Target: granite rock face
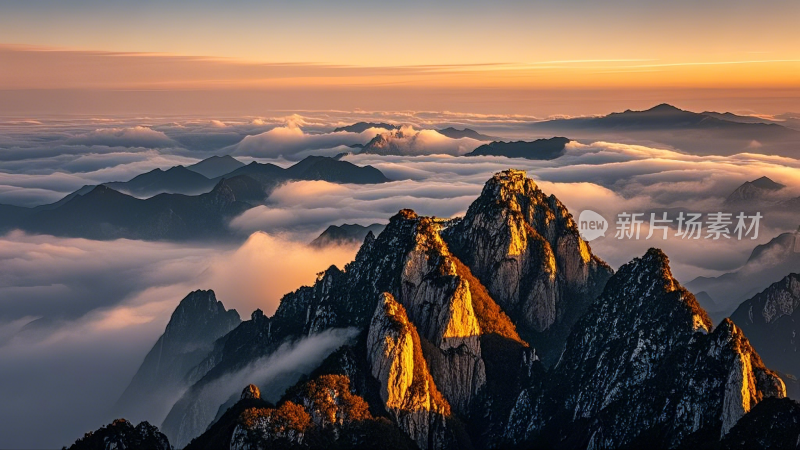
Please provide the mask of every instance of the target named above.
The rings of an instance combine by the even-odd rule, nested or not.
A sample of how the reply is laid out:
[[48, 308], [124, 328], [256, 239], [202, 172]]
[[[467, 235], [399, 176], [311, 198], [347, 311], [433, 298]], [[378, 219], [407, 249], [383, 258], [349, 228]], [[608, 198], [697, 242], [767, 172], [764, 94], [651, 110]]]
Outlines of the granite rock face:
[[609, 281], [604, 292], [574, 327], [564, 352], [543, 388], [527, 390], [521, 394], [510, 417], [505, 436], [512, 442], [542, 441], [567, 447], [609, 448], [651, 446], [671, 448], [685, 445], [702, 435], [705, 442], [719, 440], [754, 406], [764, 398], [786, 396], [782, 379], [766, 368], [739, 328], [728, 319], [714, 329], [708, 317], [691, 294], [672, 277], [666, 256], [659, 250], [651, 249], [647, 254], [625, 265]]
[[70, 446], [68, 450], [107, 450], [132, 449], [173, 450], [167, 438], [158, 428], [144, 421], [135, 426], [124, 419], [117, 419], [110, 424], [87, 434]]
[[547, 362], [553, 362], [560, 352], [570, 328], [602, 290], [613, 271], [607, 264], [592, 254], [589, 245], [581, 239], [576, 224], [564, 205], [556, 197], [545, 195], [524, 171], [508, 170], [497, 174], [487, 182], [479, 198], [471, 204], [465, 216], [446, 231], [444, 236], [454, 254], [470, 267], [477, 278], [485, 285], [492, 296], [515, 322], [522, 333], [537, 349]]
[[235, 309], [227, 310], [223, 304], [217, 300], [213, 291], [197, 290], [186, 296], [174, 311], [164, 332], [147, 355], [128, 386], [118, 401], [116, 408], [120, 414], [130, 417], [146, 417], [152, 420], [162, 420], [172, 405], [163, 403], [165, 399], [174, 398], [176, 392], [192, 381], [193, 373], [196, 368], [213, 350], [215, 341], [228, 333], [240, 324], [241, 320]]
[[371, 367], [371, 373], [380, 383], [380, 393], [386, 408], [401, 429], [405, 433], [423, 450], [445, 448], [446, 417], [450, 415], [450, 406], [439, 392], [428, 370], [427, 364], [423, 355], [417, 330], [409, 320], [405, 310], [390, 294], [382, 294], [371, 322], [367, 339], [367, 358]]
[[[252, 317], [213, 342], [211, 350], [184, 377], [193, 384], [173, 406], [161, 429], [176, 445], [193, 450], [218, 448], [255, 449], [267, 448], [332, 449], [388, 448], [437, 450], [518, 447], [578, 449], [716, 447], [741, 436], [741, 423], [763, 423], [766, 417], [792, 418], [793, 411], [768, 411], [750, 420], [764, 400], [785, 397], [784, 381], [767, 369], [741, 329], [728, 319], [715, 327], [695, 298], [672, 277], [667, 256], [655, 248], [620, 268], [616, 275], [581, 239], [571, 215], [555, 197], [546, 195], [522, 172], [510, 170], [494, 175], [463, 219], [437, 219], [401, 209], [377, 237], [369, 231], [354, 260], [341, 269], [333, 266], [319, 273], [316, 282], [285, 295], [271, 318], [257, 310]], [[229, 375], [247, 370], [253, 362], [274, 354], [284, 345], [343, 328], [355, 330], [313, 369], [294, 375], [250, 386], [224, 403], [210, 401], [203, 394]], [[796, 312], [791, 280], [752, 305], [753, 317], [768, 317], [770, 324], [784, 321]]]

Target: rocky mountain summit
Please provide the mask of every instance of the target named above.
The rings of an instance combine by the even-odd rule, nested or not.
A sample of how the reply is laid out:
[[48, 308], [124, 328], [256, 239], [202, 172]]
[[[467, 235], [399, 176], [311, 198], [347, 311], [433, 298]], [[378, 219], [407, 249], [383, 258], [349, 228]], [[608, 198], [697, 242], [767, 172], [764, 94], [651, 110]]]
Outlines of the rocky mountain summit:
[[797, 388], [797, 378], [800, 374], [800, 359], [798, 355], [798, 347], [797, 333], [800, 320], [800, 274], [794, 273], [775, 283], [757, 295], [741, 304], [730, 317], [747, 334], [756, 350], [761, 354], [765, 362], [788, 377], [789, 394], [795, 399], [800, 398], [800, 393]]
[[490, 294], [515, 322], [526, 339], [533, 343], [537, 350], [547, 361], [556, 358], [561, 351], [567, 333], [577, 319], [600, 293], [613, 271], [607, 264], [594, 255], [588, 245], [580, 236], [575, 222], [565, 206], [554, 196], [546, 196], [523, 171], [508, 170], [497, 174], [487, 182], [480, 196], [469, 208], [464, 218], [456, 221], [443, 235], [454, 252], [486, 286]]
[[[161, 427], [176, 447], [249, 449], [386, 448], [433, 450], [481, 448], [678, 448], [717, 447], [741, 441], [740, 423], [763, 423], [773, 418], [796, 428], [794, 407], [758, 408], [765, 400], [786, 397], [784, 381], [766, 367], [739, 327], [728, 319], [715, 328], [693, 295], [673, 278], [666, 255], [654, 248], [614, 272], [580, 237], [573, 218], [557, 198], [545, 195], [524, 172], [509, 170], [494, 175], [462, 219], [440, 219], [401, 209], [378, 236], [368, 233], [354, 260], [342, 269], [333, 266], [320, 273], [315, 283], [285, 295], [271, 318], [259, 311], [213, 343], [211, 350], [184, 377], [191, 385], [174, 404]], [[280, 355], [334, 330], [354, 330], [309, 371], [265, 378], [257, 362]], [[231, 399], [208, 394], [232, 383], [253, 384]], [[773, 440], [762, 432], [759, 443], [784, 442], [794, 431]], [[268, 359], [273, 367], [288, 364], [284, 359]]]
[[[189, 371], [202, 361], [212, 349], [216, 340], [230, 332], [240, 324], [241, 320], [236, 310], [227, 310], [211, 290], [197, 290], [186, 296], [174, 311], [164, 332], [147, 355], [128, 386], [116, 404], [120, 413], [130, 417], [139, 417], [148, 412], [152, 418], [162, 420], [172, 405], [163, 400], [175, 397], [175, 392], [179, 391]], [[153, 417], [155, 404], [162, 404], [158, 409], [158, 413]]]
[[691, 444], [707, 444], [720, 439], [757, 403], [767, 397], [785, 397], [784, 383], [776, 374], [766, 368], [740, 329], [728, 319], [713, 330], [710, 319], [691, 294], [672, 277], [666, 255], [652, 248], [647, 254], [625, 265], [609, 281], [603, 293], [573, 328], [564, 352], [541, 387], [528, 389], [520, 394], [506, 428], [506, 438], [514, 444], [540, 442], [551, 448], [674, 448]]
[[87, 433], [84, 437], [77, 440], [68, 450], [104, 450], [133, 449], [172, 450], [167, 437], [154, 426], [146, 422], [142, 422], [135, 426], [124, 419], [117, 419], [110, 424], [101, 428], [96, 431]]
[[776, 182], [765, 176], [755, 180], [746, 182], [741, 185], [730, 194], [723, 203], [728, 206], [734, 206], [767, 198], [772, 194], [781, 190], [787, 186]]

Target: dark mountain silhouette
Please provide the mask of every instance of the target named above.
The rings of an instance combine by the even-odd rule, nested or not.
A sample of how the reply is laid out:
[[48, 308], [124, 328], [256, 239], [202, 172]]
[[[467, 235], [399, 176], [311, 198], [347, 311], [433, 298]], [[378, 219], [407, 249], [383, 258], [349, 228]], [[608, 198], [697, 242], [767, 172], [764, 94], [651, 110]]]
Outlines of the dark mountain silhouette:
[[499, 140], [498, 138], [482, 134], [472, 129], [466, 128], [461, 130], [451, 127], [447, 127], [447, 128], [436, 130], [439, 133], [443, 135], [452, 139], [456, 139], [467, 138], [473, 139], [481, 141], [492, 141]]
[[92, 450], [125, 449], [172, 450], [167, 437], [154, 426], [145, 421], [134, 427], [131, 423], [124, 419], [117, 419], [110, 424], [87, 434], [78, 440], [66, 450]]
[[365, 166], [361, 167], [340, 159], [320, 156], [309, 156], [285, 170], [285, 175], [288, 179], [307, 180], [321, 180], [336, 183], [371, 184], [391, 181], [377, 169], [371, 166]]
[[755, 122], [731, 118], [717, 113], [709, 114], [686, 111], [667, 104], [662, 104], [643, 111], [628, 110], [603, 116], [548, 120], [531, 124], [530, 128], [538, 132], [554, 135], [563, 134], [582, 139], [611, 140], [615, 142], [635, 142], [647, 145], [662, 144], [672, 146], [682, 151], [705, 155], [715, 154], [724, 155], [746, 152], [756, 152], [797, 157], [800, 132], [774, 123]]
[[384, 123], [362, 122], [358, 122], [351, 125], [340, 127], [335, 128], [333, 132], [342, 132], [361, 133], [371, 128], [382, 128], [388, 130], [392, 130], [399, 129], [401, 126]]
[[533, 124], [534, 128], [545, 125], [562, 127], [569, 129], [574, 127], [623, 130], [680, 130], [695, 129], [724, 130], [734, 132], [755, 132], [766, 131], [786, 135], [795, 135], [794, 131], [785, 128], [775, 123], [766, 124], [761, 122], [753, 123], [734, 122], [705, 114], [683, 110], [668, 104], [661, 104], [647, 110], [641, 111], [626, 110], [620, 113], [612, 113], [606, 116], [586, 118], [559, 119]]
[[571, 140], [561, 137], [555, 137], [548, 139], [539, 139], [529, 142], [523, 141], [507, 142], [497, 141], [482, 145], [471, 152], [464, 156], [503, 156], [513, 158], [523, 158], [537, 160], [550, 160], [555, 159], [565, 154], [565, 146]]
[[800, 403], [786, 398], [782, 399], [768, 398], [758, 403], [750, 412], [741, 419], [721, 441], [720, 450], [785, 449], [797, 448], [800, 441]]
[[66, 236], [74, 236], [101, 240], [123, 238], [153, 240], [181, 240], [205, 238], [215, 239], [229, 236], [227, 221], [248, 209], [252, 206], [237, 200], [232, 188], [223, 179], [210, 192], [196, 197], [179, 194], [160, 194], [147, 199], [139, 199], [119, 192], [101, 184], [85, 195], [78, 195], [57, 208], [33, 212], [21, 220], [20, 228], [30, 232]]
[[175, 193], [189, 195], [198, 195], [209, 191], [216, 183], [202, 175], [183, 166], [175, 166], [165, 171], [157, 168], [151, 171], [137, 176], [126, 182], [108, 182], [103, 184], [112, 189], [138, 197], [149, 197], [163, 193]]
[[779, 191], [787, 186], [776, 182], [765, 176], [752, 181], [745, 182], [730, 194], [725, 200], [724, 205], [733, 206], [765, 199], [769, 197], [769, 195]]
[[744, 116], [735, 114], [728, 112], [722, 113], [711, 111], [705, 111], [700, 114], [712, 117], [722, 120], [733, 122], [744, 123], [755, 123], [768, 124], [777, 123], [777, 121], [773, 121], [768, 119], [752, 116]]
[[[52, 204], [28, 208], [0, 204], [0, 230], [19, 228], [29, 232], [105, 240], [121, 238], [155, 240], [226, 239], [235, 237], [227, 226], [228, 221], [248, 209], [263, 202], [279, 184], [294, 180], [323, 180], [335, 183], [369, 184], [391, 181], [373, 166], [357, 166], [338, 157], [311, 156], [286, 169], [273, 164], [251, 163], [221, 177], [210, 180], [181, 166], [177, 166], [167, 171], [155, 170], [139, 176], [129, 182], [85, 187]], [[210, 184], [209, 192], [197, 195], [163, 193], [144, 199], [125, 194], [109, 186], [123, 186], [143, 190], [163, 190], [172, 187], [188, 186], [197, 180]]]
[[207, 178], [212, 179], [229, 173], [245, 165], [245, 164], [237, 160], [230, 155], [218, 156], [215, 155], [205, 159], [195, 164], [185, 167], [190, 170], [199, 173]]
[[183, 299], [173, 313], [163, 333], [148, 353], [128, 386], [118, 401], [115, 409], [122, 415], [129, 417], [145, 417], [151, 420], [163, 420], [172, 404], [168, 401], [188, 382], [187, 374], [211, 352], [215, 341], [239, 325], [241, 320], [235, 309], [227, 310], [223, 304], [217, 300], [213, 291], [198, 290], [191, 293]]
[[372, 224], [368, 226], [364, 226], [357, 224], [344, 224], [340, 226], [331, 225], [309, 244], [316, 247], [323, 247], [331, 245], [356, 244], [362, 243], [368, 234], [378, 235], [385, 227], [385, 225], [379, 224]]

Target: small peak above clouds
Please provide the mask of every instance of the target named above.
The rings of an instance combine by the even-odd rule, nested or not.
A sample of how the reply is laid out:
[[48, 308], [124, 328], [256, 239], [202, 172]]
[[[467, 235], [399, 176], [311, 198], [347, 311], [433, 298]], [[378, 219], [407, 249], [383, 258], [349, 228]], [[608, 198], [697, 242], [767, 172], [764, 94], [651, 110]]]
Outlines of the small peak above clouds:
[[394, 125], [386, 123], [362, 122], [358, 122], [351, 125], [346, 126], [338, 127], [333, 130], [334, 133], [341, 132], [358, 133], [362, 133], [370, 129], [374, 129], [395, 130], [401, 127], [398, 125]]
[[452, 138], [444, 135], [437, 131], [428, 129], [418, 130], [409, 125], [404, 125], [399, 129], [377, 135], [364, 146], [360, 153], [367, 154], [405, 156], [432, 155], [437, 154], [460, 156], [469, 152], [481, 145], [482, 141], [468, 137]]
[[218, 177], [231, 172], [246, 165], [230, 155], [216, 156], [216, 155], [205, 159], [195, 164], [185, 167], [210, 179]]

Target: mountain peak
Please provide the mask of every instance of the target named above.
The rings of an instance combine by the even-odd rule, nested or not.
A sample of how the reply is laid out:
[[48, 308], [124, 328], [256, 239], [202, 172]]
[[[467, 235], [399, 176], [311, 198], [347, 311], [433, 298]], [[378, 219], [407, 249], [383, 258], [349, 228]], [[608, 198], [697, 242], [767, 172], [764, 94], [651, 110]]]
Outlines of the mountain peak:
[[775, 191], [783, 189], [785, 185], [776, 182], [772, 180], [766, 176], [763, 176], [759, 178], [748, 183], [761, 189]]
[[655, 106], [645, 111], [645, 112], [662, 113], [666, 113], [685, 112], [685, 111], [667, 103], [662, 103]]
[[[628, 308], [643, 310], [651, 307], [645, 305], [650, 299], [672, 293], [676, 293], [676, 295], [668, 297], [670, 302], [675, 301], [678, 303], [651, 306], [662, 308], [666, 311], [685, 310], [685, 313], [691, 314], [694, 330], [704, 329], [708, 333], [712, 328], [712, 323], [707, 313], [699, 304], [693, 294], [683, 288], [673, 276], [671, 271], [669, 259], [663, 251], [657, 248], [651, 248], [641, 257], [635, 259], [621, 267], [618, 272], [607, 284], [604, 293], [609, 292], [625, 293], [636, 305], [630, 304]], [[638, 295], [630, 295], [638, 291]]]
[[486, 288], [492, 297], [516, 324], [522, 338], [536, 348], [546, 364], [558, 357], [569, 329], [597, 295], [613, 272], [611, 268], [592, 254], [588, 245], [580, 237], [577, 227], [568, 210], [556, 197], [546, 195], [524, 171], [509, 169], [495, 174], [485, 185], [481, 194], [469, 207], [464, 218], [445, 228], [443, 236], [450, 249]]
[[260, 399], [261, 397], [260, 389], [253, 384], [248, 384], [250, 385], [246, 386], [242, 392], [240, 399]]
[[397, 214], [390, 219], [391, 222], [391, 220], [396, 218], [404, 220], [415, 220], [419, 217], [415, 211], [411, 209], [401, 209]]
[[485, 185], [481, 197], [488, 196], [503, 201], [508, 201], [513, 195], [527, 195], [538, 188], [536, 184], [532, 179], [527, 177], [527, 173], [523, 170], [508, 169], [504, 171], [496, 173]]

